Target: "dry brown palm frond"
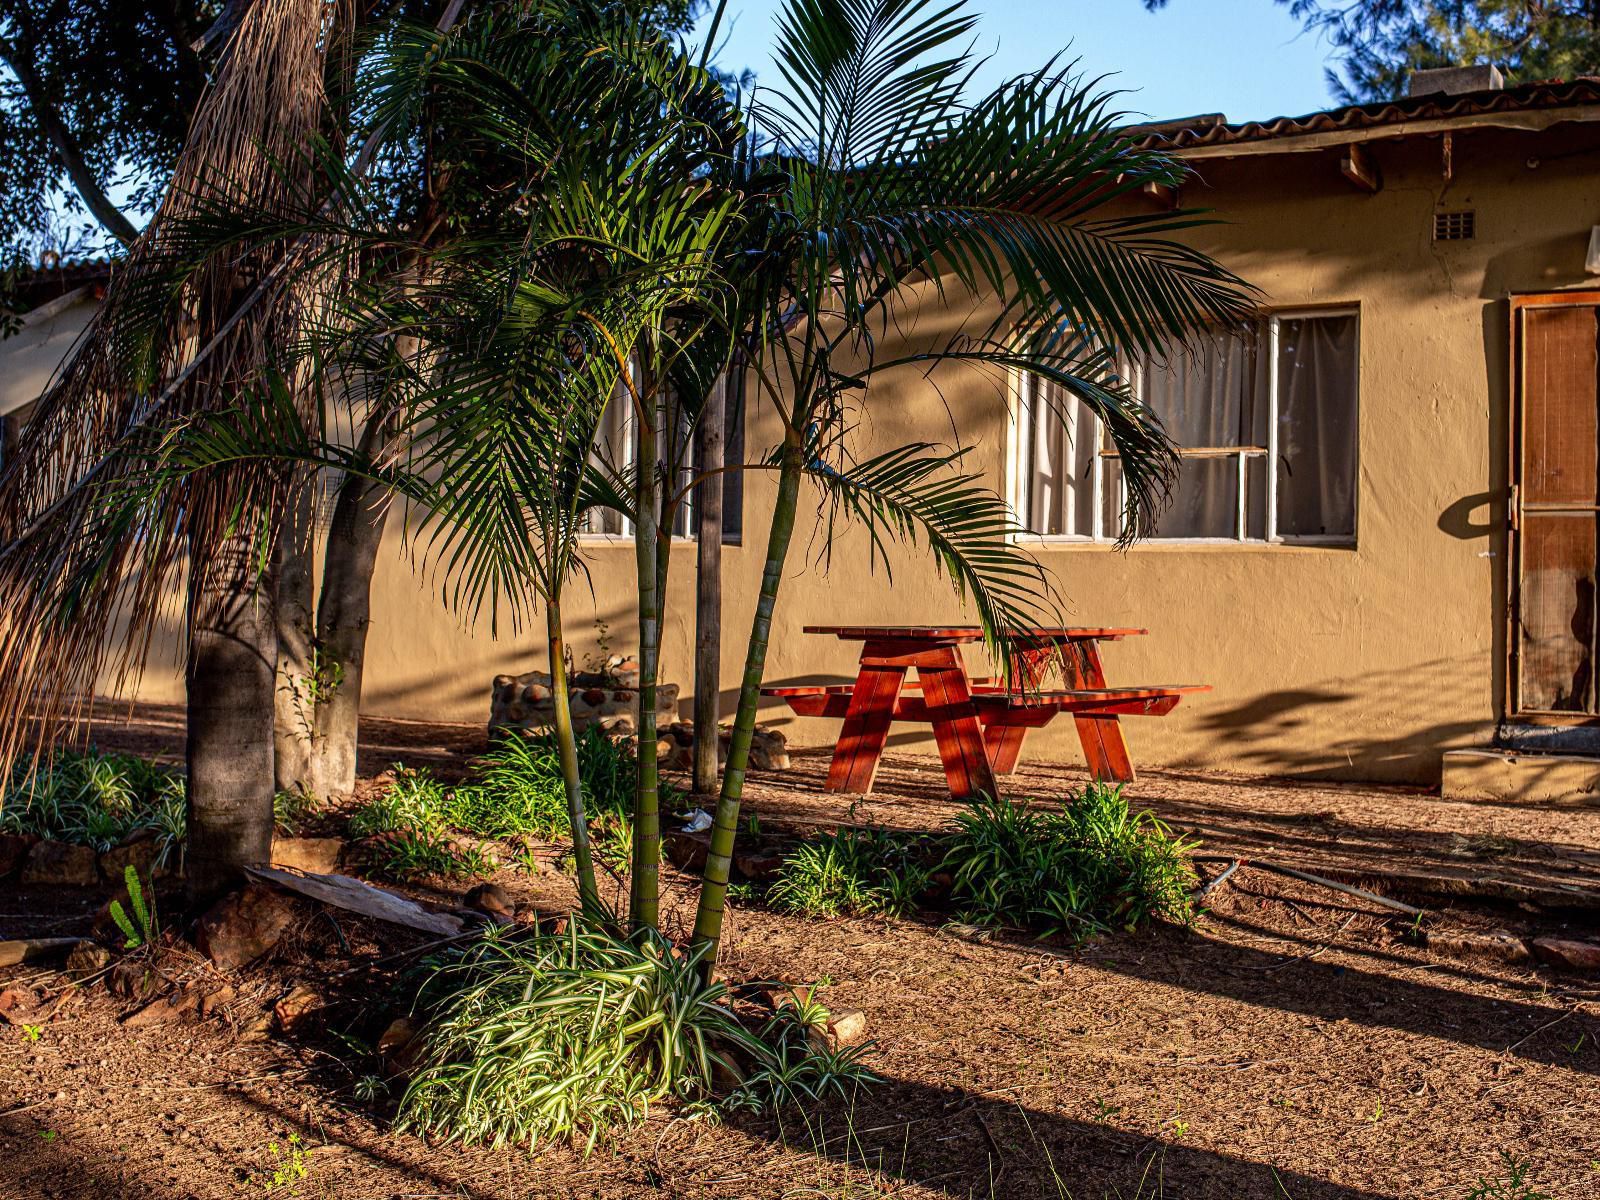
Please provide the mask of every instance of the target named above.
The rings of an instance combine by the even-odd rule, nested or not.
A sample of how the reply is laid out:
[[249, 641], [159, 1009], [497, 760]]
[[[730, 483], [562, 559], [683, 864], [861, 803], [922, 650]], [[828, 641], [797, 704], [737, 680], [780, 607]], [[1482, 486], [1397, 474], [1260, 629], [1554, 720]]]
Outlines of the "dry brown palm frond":
[[325, 56], [348, 14], [341, 0], [255, 0], [232, 35], [188, 138], [162, 206], [115, 275], [80, 345], [36, 410], [0, 478], [0, 770], [14, 758], [33, 713], [47, 741], [71, 727], [100, 684], [126, 685], [142, 670], [154, 629], [177, 614], [178, 583], [189, 569], [191, 595], [202, 608], [249, 585], [267, 545], [287, 481], [280, 469], [261, 466], [228, 467], [197, 479], [141, 491], [140, 462], [160, 429], [195, 412], [228, 407], [243, 389], [258, 385], [271, 353], [315, 307], [321, 279], [276, 268], [284, 247], [211, 258], [177, 273], [182, 254], [172, 232], [202, 206], [232, 202], [270, 217], [302, 207], [312, 184], [307, 147], [326, 131]]

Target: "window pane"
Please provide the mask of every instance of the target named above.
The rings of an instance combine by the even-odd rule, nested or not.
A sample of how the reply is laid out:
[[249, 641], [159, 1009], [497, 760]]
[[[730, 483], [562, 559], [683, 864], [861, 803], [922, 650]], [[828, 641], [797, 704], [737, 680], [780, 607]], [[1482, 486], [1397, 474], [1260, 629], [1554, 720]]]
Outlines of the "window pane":
[[1258, 335], [1253, 332], [1219, 330], [1187, 350], [1176, 351], [1165, 363], [1147, 355], [1141, 361], [1140, 393], [1145, 405], [1159, 418], [1176, 445], [1187, 448], [1207, 448], [1265, 444], [1265, 395], [1258, 359]]
[[1521, 552], [1522, 574], [1519, 625], [1520, 705], [1524, 710], [1594, 712], [1594, 657], [1596, 626], [1596, 518], [1590, 514], [1529, 514], [1525, 519]]
[[1024, 376], [1019, 381], [1019, 424], [1020, 518], [1030, 531], [1047, 536], [1092, 536], [1093, 466], [1099, 437], [1097, 420], [1086, 406], [1059, 386]]
[[1285, 536], [1354, 536], [1357, 457], [1358, 337], [1355, 315], [1281, 319], [1279, 327], [1278, 378], [1278, 534]]
[[1186, 458], [1182, 460], [1178, 480], [1169, 506], [1160, 516], [1155, 536], [1166, 538], [1235, 538], [1237, 534], [1239, 470], [1237, 458]]
[[[1218, 538], [1233, 539], [1237, 538], [1238, 458], [1223, 458], [1184, 458], [1169, 506], [1160, 514], [1154, 538]], [[1118, 537], [1122, 528], [1121, 464], [1115, 459], [1108, 459], [1105, 468], [1106, 491], [1103, 501], [1103, 528], [1108, 539]], [[1247, 536], [1258, 539], [1265, 537], [1265, 510], [1262, 483], [1261, 457], [1247, 460]]]

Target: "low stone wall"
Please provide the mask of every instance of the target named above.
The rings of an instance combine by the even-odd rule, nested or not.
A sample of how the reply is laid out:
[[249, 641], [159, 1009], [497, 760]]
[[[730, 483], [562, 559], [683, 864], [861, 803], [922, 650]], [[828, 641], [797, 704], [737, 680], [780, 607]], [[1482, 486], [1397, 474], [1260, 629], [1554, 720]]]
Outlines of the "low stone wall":
[[[583, 674], [575, 676], [570, 687], [570, 702], [575, 729], [580, 733], [593, 726], [615, 733], [637, 733], [639, 713], [639, 696], [636, 673], [601, 679]], [[537, 730], [553, 728], [552, 677], [546, 672], [532, 672], [520, 676], [496, 675], [491, 689], [490, 734], [506, 729]], [[678, 684], [658, 684], [656, 690], [657, 724], [666, 725], [675, 718], [679, 694]]]

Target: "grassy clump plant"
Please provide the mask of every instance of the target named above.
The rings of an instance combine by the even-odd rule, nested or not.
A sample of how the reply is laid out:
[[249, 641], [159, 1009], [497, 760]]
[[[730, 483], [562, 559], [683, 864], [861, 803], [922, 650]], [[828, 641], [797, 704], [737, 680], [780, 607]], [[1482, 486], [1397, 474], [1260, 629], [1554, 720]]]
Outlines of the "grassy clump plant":
[[482, 848], [460, 841], [456, 836], [462, 789], [448, 790], [426, 770], [396, 766], [390, 786], [355, 812], [349, 822], [350, 833], [367, 840], [366, 855], [373, 870], [387, 878], [404, 879], [436, 874], [447, 878], [479, 877], [493, 873], [494, 864]]
[[952, 876], [951, 903], [962, 920], [971, 924], [1019, 928], [1045, 935], [1060, 934], [1079, 937], [1115, 928], [1133, 929], [1154, 918], [1187, 923], [1194, 917], [1190, 892], [1195, 878], [1187, 857], [1196, 845], [1177, 837], [1149, 811], [1132, 812], [1121, 787], [1095, 783], [1072, 795], [1061, 808], [1044, 808], [1003, 799], [983, 799], [958, 818], [941, 868]]
[[815, 917], [832, 917], [849, 914], [902, 916], [913, 914], [932, 877], [920, 847], [913, 841], [881, 831], [842, 830], [804, 842], [787, 855], [766, 897], [768, 904], [780, 911]]
[[419, 1003], [430, 1020], [424, 1060], [399, 1101], [399, 1127], [449, 1140], [504, 1146], [570, 1139], [589, 1152], [610, 1132], [635, 1126], [653, 1106], [670, 1100], [705, 1103], [713, 1099], [715, 1080], [741, 1080], [732, 1091], [748, 1107], [842, 1090], [870, 1078], [855, 1051], [820, 1058], [787, 1016], [781, 1041], [773, 1028], [751, 1032], [733, 1014], [724, 985], [700, 979], [702, 949], [683, 952], [651, 930], [628, 938], [577, 920], [562, 934], [492, 931], [457, 963], [441, 968], [429, 978]]
[[160, 845], [163, 866], [178, 853], [184, 836], [185, 782], [181, 773], [128, 754], [61, 751], [49, 759], [17, 764], [0, 795], [0, 832], [21, 834], [108, 850], [144, 830], [150, 830]]

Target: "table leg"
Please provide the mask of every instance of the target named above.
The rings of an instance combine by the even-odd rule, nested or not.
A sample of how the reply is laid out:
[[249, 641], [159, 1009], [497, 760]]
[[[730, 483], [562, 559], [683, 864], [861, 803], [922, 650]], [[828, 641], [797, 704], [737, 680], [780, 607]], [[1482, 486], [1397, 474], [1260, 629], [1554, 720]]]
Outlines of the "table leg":
[[[1135, 772], [1119, 720], [1116, 716], [1075, 715], [1075, 723], [1091, 776], [1102, 782], [1131, 783], [1135, 778]], [[1069, 644], [1064, 655], [1070, 688], [1101, 689], [1107, 687], [1096, 641]]]
[[907, 669], [903, 666], [869, 665], [864, 663], [860, 669], [832, 760], [826, 786], [828, 791], [855, 794], [870, 793]]
[[965, 670], [956, 647], [947, 647], [931, 652], [916, 666], [952, 795], [957, 800], [975, 799], [982, 793], [997, 795], [998, 789], [985, 745], [983, 731], [972, 703]]
[[984, 730], [986, 746], [995, 776], [1009, 775], [1015, 771], [1028, 730], [1025, 726], [994, 721]]

